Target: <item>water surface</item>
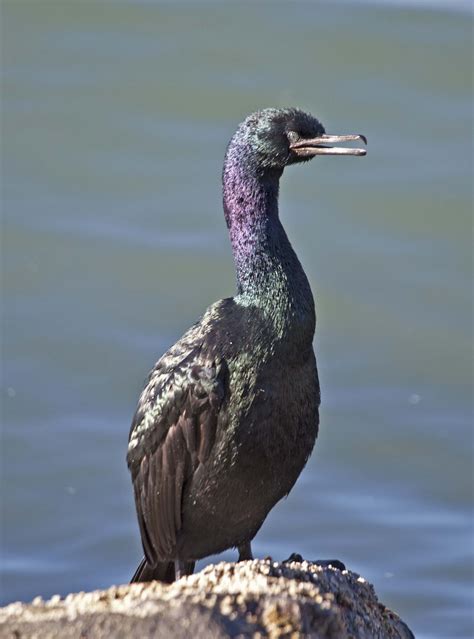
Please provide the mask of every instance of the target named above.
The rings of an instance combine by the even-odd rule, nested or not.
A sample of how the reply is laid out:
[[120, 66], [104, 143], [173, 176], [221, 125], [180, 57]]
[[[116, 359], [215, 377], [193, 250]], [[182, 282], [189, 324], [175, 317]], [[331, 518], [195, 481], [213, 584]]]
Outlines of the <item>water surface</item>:
[[382, 601], [400, 613], [420, 638], [472, 636], [472, 474], [471, 139], [471, 22], [467, 3], [274, 3], [154, 3], [2, 2], [3, 142], [3, 317], [2, 602], [107, 586], [128, 580], [141, 554], [125, 452], [129, 426], [141, 385], [151, 365], [214, 300], [234, 293], [234, 271], [221, 207], [220, 174], [225, 146], [240, 119], [259, 106], [297, 105], [318, 114], [329, 132], [365, 132], [370, 142], [366, 159], [326, 158], [286, 171], [281, 187], [281, 215], [315, 291], [318, 319], [316, 341], [323, 397], [320, 435], [315, 452], [291, 496], [274, 509], [254, 542], [255, 555], [285, 558], [294, 550], [311, 557], [337, 557], [373, 582]]

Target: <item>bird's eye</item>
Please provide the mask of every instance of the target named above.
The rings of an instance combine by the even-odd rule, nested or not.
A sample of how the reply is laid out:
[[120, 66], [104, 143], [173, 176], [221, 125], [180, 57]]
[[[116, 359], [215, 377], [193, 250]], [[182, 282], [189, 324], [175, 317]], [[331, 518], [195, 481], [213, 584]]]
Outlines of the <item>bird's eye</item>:
[[292, 131], [288, 131], [287, 134], [288, 140], [290, 144], [297, 142], [299, 138], [298, 132], [290, 130]]

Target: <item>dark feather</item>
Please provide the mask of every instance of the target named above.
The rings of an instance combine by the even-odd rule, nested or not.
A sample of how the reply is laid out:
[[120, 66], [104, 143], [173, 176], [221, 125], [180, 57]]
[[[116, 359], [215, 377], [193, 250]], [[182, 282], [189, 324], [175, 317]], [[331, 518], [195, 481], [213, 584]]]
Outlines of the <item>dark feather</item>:
[[[205, 463], [214, 443], [218, 412], [224, 396], [224, 363], [204, 358], [201, 348], [195, 348], [178, 359], [174, 353], [163, 357], [152, 372], [147, 385], [142, 394], [130, 432], [128, 462], [132, 475], [135, 491], [135, 499], [145, 555], [148, 563], [153, 567], [158, 562], [173, 556], [182, 519], [181, 507], [186, 478], [191, 476], [200, 464]], [[172, 357], [177, 363], [173, 366], [169, 361]]]
[[[306, 138], [309, 149], [314, 149], [314, 140], [325, 133], [318, 119], [295, 109], [265, 109], [244, 120], [227, 148], [223, 176], [224, 211], [229, 230], [238, 283], [238, 294], [211, 305], [202, 318], [156, 364], [142, 393], [132, 425], [127, 458], [134, 485], [135, 500], [146, 559], [133, 579], [169, 578], [190, 571], [195, 560], [236, 546], [243, 558], [251, 557], [250, 544], [271, 508], [290, 491], [310, 454], [318, 432], [320, 395], [315, 356], [312, 347], [316, 318], [310, 284], [281, 224], [278, 213], [279, 180], [285, 166], [308, 158], [297, 151]], [[176, 574], [168, 563], [176, 559]]]

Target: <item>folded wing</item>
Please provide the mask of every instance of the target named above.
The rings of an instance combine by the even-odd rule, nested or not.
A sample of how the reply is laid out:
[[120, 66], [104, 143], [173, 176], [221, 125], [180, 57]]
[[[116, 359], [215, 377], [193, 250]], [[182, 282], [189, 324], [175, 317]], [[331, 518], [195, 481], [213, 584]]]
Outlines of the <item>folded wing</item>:
[[132, 476], [137, 511], [144, 551], [148, 563], [153, 567], [159, 561], [173, 558], [178, 533], [181, 527], [181, 512], [183, 491], [185, 486], [200, 465], [206, 462], [214, 444], [218, 416], [225, 394], [225, 362], [204, 356], [201, 347], [195, 347], [177, 356], [176, 350], [171, 357], [164, 356], [153, 369], [140, 399], [130, 432], [127, 460]]

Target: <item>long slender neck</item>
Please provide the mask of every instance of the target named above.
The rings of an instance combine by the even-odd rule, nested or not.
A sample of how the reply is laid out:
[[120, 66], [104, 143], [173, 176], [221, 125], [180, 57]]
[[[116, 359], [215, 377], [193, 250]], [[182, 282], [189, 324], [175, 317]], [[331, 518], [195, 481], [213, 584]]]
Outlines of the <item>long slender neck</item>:
[[279, 219], [278, 205], [279, 180], [282, 170], [270, 170], [260, 171], [245, 154], [245, 149], [230, 147], [226, 159], [223, 176], [223, 194], [224, 210], [230, 236], [237, 275], [239, 299], [258, 305], [280, 316], [284, 315], [286, 323], [293, 317], [304, 318], [308, 323], [308, 328], [312, 334], [315, 322], [313, 297], [307, 278]]

